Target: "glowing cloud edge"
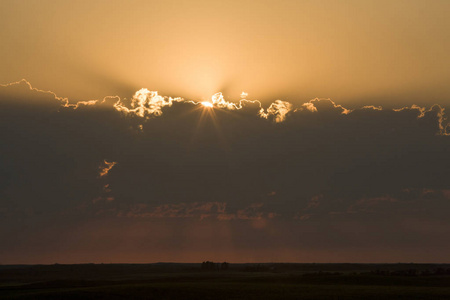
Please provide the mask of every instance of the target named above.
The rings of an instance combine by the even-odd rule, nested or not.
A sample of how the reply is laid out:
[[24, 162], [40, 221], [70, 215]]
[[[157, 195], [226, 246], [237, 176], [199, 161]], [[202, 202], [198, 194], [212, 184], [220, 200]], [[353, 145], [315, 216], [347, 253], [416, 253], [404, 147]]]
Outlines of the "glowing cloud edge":
[[[314, 104], [320, 101], [329, 101], [335, 108], [339, 108], [342, 114], [348, 115], [354, 111], [337, 104], [329, 98], [315, 98], [305, 103], [301, 104], [299, 108], [293, 109], [292, 103], [281, 100], [276, 100], [266, 109], [263, 108], [262, 103], [258, 100], [252, 100], [242, 99], [236, 103], [225, 100], [223, 94], [219, 92], [215, 94], [211, 97], [211, 101], [199, 101], [189, 100], [179, 97], [174, 98], [166, 96], [159, 95], [157, 91], [151, 91], [145, 88], [136, 91], [130, 100], [129, 105], [126, 105], [127, 98], [122, 99], [118, 96], [107, 96], [100, 100], [95, 100], [79, 101], [74, 104], [69, 102], [68, 98], [58, 96], [52, 91], [41, 90], [33, 87], [25, 78], [18, 81], [5, 84], [0, 84], [0, 87], [10, 87], [15, 85], [24, 84], [28, 86], [29, 90], [50, 95], [56, 100], [60, 102], [62, 107], [76, 109], [83, 106], [104, 105], [111, 100], [115, 101], [111, 106], [116, 110], [123, 113], [133, 115], [144, 118], [158, 117], [162, 115], [164, 107], [170, 107], [175, 103], [188, 103], [194, 105], [201, 105], [207, 108], [215, 108], [231, 110], [240, 110], [247, 104], [257, 104], [259, 108], [258, 116], [265, 119], [271, 119], [276, 123], [280, 123], [286, 120], [288, 113], [307, 110], [312, 113], [319, 111]], [[391, 110], [395, 112], [400, 112], [406, 110], [417, 110], [418, 114], [417, 118], [423, 118], [427, 112], [436, 111], [438, 118], [439, 135], [450, 136], [450, 123], [447, 123], [447, 118], [445, 114], [445, 109], [438, 104], [434, 104], [429, 109], [414, 104], [411, 106]], [[380, 111], [384, 109], [380, 106], [365, 106], [359, 109], [370, 109]], [[247, 97], [248, 93], [242, 92], [241, 98]]]

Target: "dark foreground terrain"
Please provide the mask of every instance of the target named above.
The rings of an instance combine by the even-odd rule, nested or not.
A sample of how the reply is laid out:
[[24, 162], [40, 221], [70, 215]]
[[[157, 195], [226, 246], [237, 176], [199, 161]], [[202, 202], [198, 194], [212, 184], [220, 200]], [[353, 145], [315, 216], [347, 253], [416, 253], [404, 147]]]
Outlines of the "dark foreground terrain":
[[207, 263], [199, 264], [177, 264], [159, 263], [157, 264], [94, 264], [72, 265], [36, 265], [0, 266], [0, 299], [7, 299], [450, 299], [450, 265], [422, 264], [231, 264], [227, 265]]

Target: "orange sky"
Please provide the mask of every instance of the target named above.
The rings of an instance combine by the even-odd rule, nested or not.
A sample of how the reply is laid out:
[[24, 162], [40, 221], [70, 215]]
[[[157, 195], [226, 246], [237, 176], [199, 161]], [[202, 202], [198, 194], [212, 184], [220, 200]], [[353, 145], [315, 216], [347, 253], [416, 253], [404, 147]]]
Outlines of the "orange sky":
[[118, 94], [123, 97], [129, 97], [138, 89], [144, 87], [166, 95], [207, 100], [213, 93], [221, 91], [229, 99], [237, 99], [242, 91], [249, 93], [249, 98], [269, 103], [276, 99], [302, 103], [316, 97], [324, 97], [349, 106], [374, 105], [398, 106], [408, 104], [448, 104], [450, 66], [449, 1], [422, 1], [415, 0], [401, 1], [270, 1], [205, 1], [201, 0], [183, 1], [19, 1], [0, 2], [0, 83], [8, 83], [25, 78], [35, 86], [75, 100], [83, 100]]

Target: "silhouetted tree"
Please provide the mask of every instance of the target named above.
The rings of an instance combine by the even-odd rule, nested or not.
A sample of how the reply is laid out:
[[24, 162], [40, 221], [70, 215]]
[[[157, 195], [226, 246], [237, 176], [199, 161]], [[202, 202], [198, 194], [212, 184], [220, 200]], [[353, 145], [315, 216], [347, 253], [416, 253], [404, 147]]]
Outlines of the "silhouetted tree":
[[215, 263], [211, 261], [206, 261], [202, 262], [201, 270], [202, 268], [202, 270], [206, 270], [210, 271], [215, 270]]

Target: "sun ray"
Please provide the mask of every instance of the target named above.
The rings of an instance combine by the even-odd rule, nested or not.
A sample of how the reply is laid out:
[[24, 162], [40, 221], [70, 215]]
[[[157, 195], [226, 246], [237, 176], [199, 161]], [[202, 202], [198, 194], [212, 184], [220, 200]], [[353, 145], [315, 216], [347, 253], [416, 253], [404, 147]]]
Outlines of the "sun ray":
[[222, 131], [216, 114], [216, 110], [228, 113], [225, 109], [221, 109], [214, 105], [214, 98], [213, 101], [207, 101], [197, 102], [194, 111], [201, 110], [201, 113], [199, 118], [191, 140], [192, 147], [195, 143], [196, 139], [207, 117], [210, 120], [216, 132], [217, 137], [220, 145], [225, 149], [229, 149], [229, 146], [224, 136]]

